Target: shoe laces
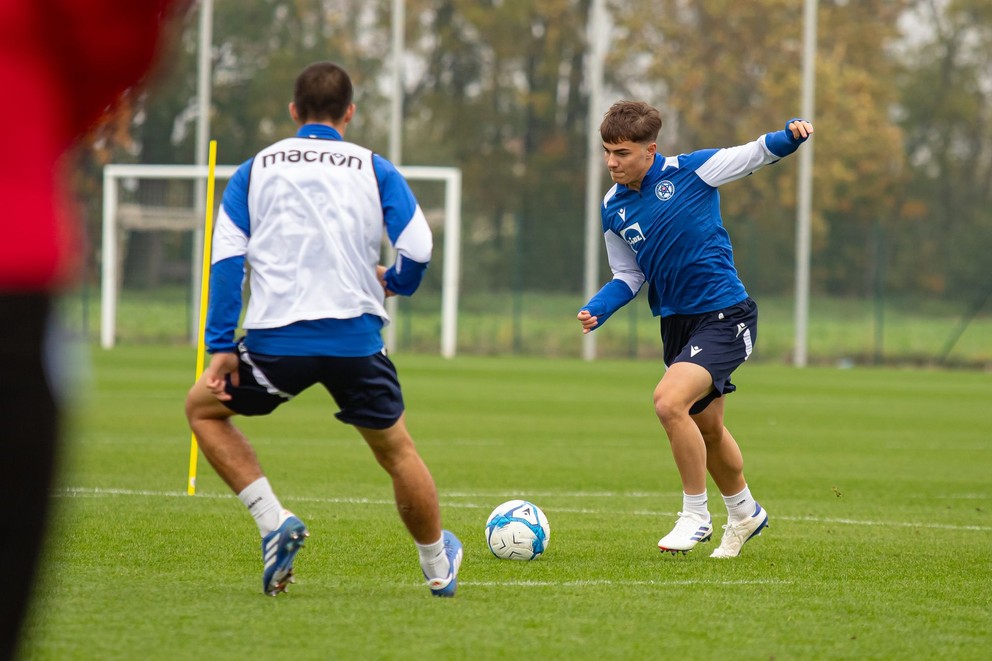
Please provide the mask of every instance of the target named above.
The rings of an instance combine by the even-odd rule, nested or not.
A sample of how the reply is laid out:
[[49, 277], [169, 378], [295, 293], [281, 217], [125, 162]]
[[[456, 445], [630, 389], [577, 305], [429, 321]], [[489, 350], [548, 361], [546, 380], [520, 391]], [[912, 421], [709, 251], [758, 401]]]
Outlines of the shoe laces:
[[746, 540], [747, 532], [746, 527], [740, 524], [727, 522], [729, 523], [723, 526], [724, 533], [722, 543], [729, 541], [742, 544]]
[[708, 525], [709, 521], [693, 513], [683, 512], [678, 513], [679, 518], [675, 526], [675, 530], [684, 534], [693, 534], [702, 526]]

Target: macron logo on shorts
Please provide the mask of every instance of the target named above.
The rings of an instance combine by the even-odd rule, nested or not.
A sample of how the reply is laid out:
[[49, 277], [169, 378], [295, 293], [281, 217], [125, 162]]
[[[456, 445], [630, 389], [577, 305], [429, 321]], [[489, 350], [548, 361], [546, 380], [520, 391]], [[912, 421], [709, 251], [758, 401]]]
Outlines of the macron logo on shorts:
[[700, 347], [696, 346], [691, 346], [690, 351], [690, 357], [693, 357], [700, 353], [702, 349]]

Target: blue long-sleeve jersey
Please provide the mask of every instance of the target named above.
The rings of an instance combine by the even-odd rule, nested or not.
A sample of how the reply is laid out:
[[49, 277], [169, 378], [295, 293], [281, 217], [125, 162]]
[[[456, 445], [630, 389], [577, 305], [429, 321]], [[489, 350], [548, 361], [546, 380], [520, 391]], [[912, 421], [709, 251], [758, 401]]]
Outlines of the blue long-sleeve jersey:
[[718, 187], [745, 176], [794, 152], [806, 138], [794, 139], [790, 130], [786, 129], [764, 135], [748, 144], [722, 149], [707, 149], [672, 157], [658, 155], [641, 182], [639, 191], [617, 183], [606, 194], [601, 211], [608, 258], [614, 277], [582, 308], [598, 318], [597, 329], [618, 309], [634, 298], [644, 282], [648, 283], [649, 304], [654, 316], [695, 315], [728, 307], [748, 297], [734, 265], [732, 246], [721, 217]]

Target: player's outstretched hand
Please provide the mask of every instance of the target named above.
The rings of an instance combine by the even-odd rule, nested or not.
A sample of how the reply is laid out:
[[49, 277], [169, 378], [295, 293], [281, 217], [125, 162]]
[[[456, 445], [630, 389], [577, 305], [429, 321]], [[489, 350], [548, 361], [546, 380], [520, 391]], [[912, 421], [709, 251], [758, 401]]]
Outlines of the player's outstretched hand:
[[796, 120], [789, 123], [788, 128], [791, 132], [794, 139], [805, 139], [812, 135], [814, 131], [812, 124], [805, 120]]
[[592, 331], [598, 324], [598, 318], [590, 314], [588, 310], [582, 310], [578, 313], [577, 318], [582, 326], [582, 332], [586, 334]]

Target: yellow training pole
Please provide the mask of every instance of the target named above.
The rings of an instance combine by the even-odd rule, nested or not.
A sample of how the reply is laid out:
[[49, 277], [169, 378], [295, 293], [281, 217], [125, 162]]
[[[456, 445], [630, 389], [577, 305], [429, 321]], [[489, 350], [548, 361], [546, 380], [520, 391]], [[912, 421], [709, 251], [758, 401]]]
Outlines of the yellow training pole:
[[[197, 356], [195, 377], [194, 381], [198, 380], [204, 370], [205, 352], [205, 335], [206, 315], [209, 292], [209, 281], [213, 227], [213, 218], [216, 154], [216, 141], [212, 140], [209, 144], [208, 171], [202, 265], [198, 331], [197, 338]], [[195, 433], [191, 433], [191, 440], [187, 491], [189, 495], [195, 495], [198, 452], [198, 445]]]

